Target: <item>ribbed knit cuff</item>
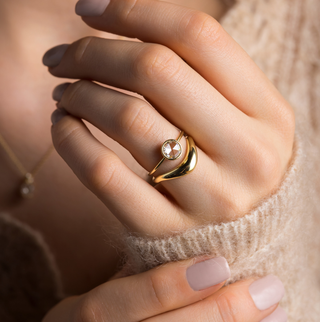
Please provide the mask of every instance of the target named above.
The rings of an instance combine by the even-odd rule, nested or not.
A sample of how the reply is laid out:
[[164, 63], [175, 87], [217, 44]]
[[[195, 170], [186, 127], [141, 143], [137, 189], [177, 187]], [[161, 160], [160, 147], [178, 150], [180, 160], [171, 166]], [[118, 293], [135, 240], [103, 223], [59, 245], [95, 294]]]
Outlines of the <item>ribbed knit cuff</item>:
[[292, 158], [280, 185], [274, 193], [262, 199], [258, 205], [243, 217], [231, 222], [201, 226], [190, 229], [178, 234], [173, 234], [164, 238], [138, 237], [124, 230], [122, 238], [124, 252], [126, 256], [125, 265], [122, 270], [122, 277], [142, 272], [167, 262], [177, 261], [207, 254], [214, 256], [224, 256], [231, 267], [234, 262], [240, 262], [261, 252], [268, 251], [272, 245], [280, 243], [279, 239], [285, 239], [293, 225], [293, 221], [298, 224], [299, 211], [297, 205], [301, 178], [304, 177], [301, 173], [303, 161], [305, 157], [302, 147], [302, 141], [300, 136], [296, 131], [294, 141]]

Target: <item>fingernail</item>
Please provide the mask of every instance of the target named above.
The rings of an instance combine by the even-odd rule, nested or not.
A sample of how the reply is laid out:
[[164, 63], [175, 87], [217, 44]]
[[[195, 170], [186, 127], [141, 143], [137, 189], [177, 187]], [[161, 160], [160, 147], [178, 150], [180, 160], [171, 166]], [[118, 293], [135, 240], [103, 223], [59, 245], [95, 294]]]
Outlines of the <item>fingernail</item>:
[[82, 16], [98, 16], [102, 15], [106, 8], [109, 4], [111, 0], [79, 0], [76, 5], [75, 11], [77, 15]]
[[68, 44], [63, 44], [52, 48], [46, 52], [44, 56], [42, 61], [45, 66], [49, 67], [53, 67], [57, 66], [61, 62], [62, 58], [66, 51], [69, 46]]
[[53, 125], [57, 123], [59, 121], [65, 116], [68, 115], [68, 114], [65, 109], [60, 108], [62, 109], [57, 109], [53, 112], [51, 116], [51, 120]]
[[61, 99], [63, 95], [63, 94], [67, 88], [71, 83], [64, 83], [62, 84], [61, 84], [55, 87], [53, 91], [52, 96], [53, 100], [58, 101], [58, 103]]
[[191, 288], [196, 291], [202, 290], [211, 286], [216, 285], [228, 279], [231, 275], [229, 265], [224, 257], [218, 257], [212, 259], [206, 260], [195, 264], [187, 268], [186, 272], [187, 280]]
[[268, 275], [253, 282], [249, 287], [249, 292], [251, 295], [256, 306], [260, 310], [264, 310], [279, 302], [283, 297], [285, 293], [284, 287], [280, 279], [273, 275]]
[[278, 306], [276, 310], [270, 315], [259, 322], [287, 322], [287, 315], [285, 311], [279, 306]]

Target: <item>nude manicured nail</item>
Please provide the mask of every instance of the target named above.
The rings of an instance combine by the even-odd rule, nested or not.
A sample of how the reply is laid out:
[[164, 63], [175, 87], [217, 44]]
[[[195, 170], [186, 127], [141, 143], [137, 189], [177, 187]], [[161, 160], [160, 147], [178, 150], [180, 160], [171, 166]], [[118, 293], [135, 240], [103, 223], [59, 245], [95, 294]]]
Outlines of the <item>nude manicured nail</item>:
[[66, 51], [69, 46], [68, 44], [64, 44], [54, 47], [47, 51], [43, 57], [43, 64], [48, 67], [53, 67], [57, 66], [61, 62], [62, 58]]
[[264, 310], [279, 302], [283, 297], [285, 293], [284, 287], [280, 279], [273, 275], [268, 275], [253, 282], [249, 287], [249, 292], [251, 295], [256, 306], [260, 310]]
[[228, 279], [231, 275], [229, 265], [224, 257], [219, 257], [207, 260], [195, 264], [189, 267], [186, 272], [186, 276], [189, 284], [192, 289], [196, 291], [202, 290], [211, 286], [216, 285]]
[[287, 322], [287, 315], [285, 311], [279, 306], [278, 306], [276, 310], [270, 315], [264, 319], [259, 322]]
[[77, 15], [82, 16], [98, 16], [102, 15], [106, 8], [109, 4], [111, 0], [79, 0], [76, 5], [75, 11]]
[[53, 100], [58, 101], [58, 103], [61, 99], [63, 95], [63, 94], [68, 87], [71, 83], [64, 83], [62, 84], [61, 84], [55, 87], [53, 91], [52, 96]]
[[62, 109], [57, 109], [52, 113], [51, 118], [51, 120], [53, 125], [60, 121], [63, 117], [69, 114], [66, 110]]

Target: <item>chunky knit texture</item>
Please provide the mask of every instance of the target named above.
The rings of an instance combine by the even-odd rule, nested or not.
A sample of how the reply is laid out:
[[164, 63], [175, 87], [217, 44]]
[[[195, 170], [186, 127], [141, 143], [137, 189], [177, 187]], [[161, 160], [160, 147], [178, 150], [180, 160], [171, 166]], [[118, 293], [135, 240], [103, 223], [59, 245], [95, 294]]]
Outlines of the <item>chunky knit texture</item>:
[[173, 232], [164, 238], [142, 238], [126, 231], [123, 232], [123, 248], [126, 255], [126, 260], [122, 272], [122, 276], [143, 272], [164, 263], [185, 259], [205, 254], [225, 257], [230, 265], [232, 275], [226, 284], [254, 275], [261, 276], [275, 273], [283, 282], [287, 292], [280, 304], [288, 312], [288, 322], [315, 322], [320, 320], [320, 237], [319, 229], [320, 211], [320, 186], [318, 161], [320, 157], [320, 138], [319, 133], [320, 109], [320, 54], [320, 3], [316, 0], [238, 0], [221, 22], [226, 30], [247, 52], [292, 105], [296, 115], [296, 130], [292, 160], [277, 191], [266, 197], [244, 217], [232, 222], [202, 226], [180, 233]]
[[[301, 180], [305, 157], [300, 138], [295, 140], [294, 153], [292, 162], [278, 191], [269, 198], [261, 201], [261, 205], [245, 216], [236, 221], [214, 225], [205, 225], [187, 230], [182, 233], [176, 233], [164, 238], [152, 238], [138, 237], [131, 233], [126, 233], [125, 239], [127, 248], [126, 253], [128, 257], [125, 268], [127, 274], [140, 272], [148, 270], [163, 263], [185, 259], [200, 255], [209, 254], [225, 257], [235, 271], [235, 266], [242, 266], [237, 274], [243, 275], [242, 271], [245, 266], [256, 269], [264, 259], [260, 256], [268, 256], [270, 251], [278, 253], [280, 246], [281, 250], [293, 238], [298, 241], [297, 234], [301, 226], [301, 219], [299, 205], [299, 199], [295, 197], [302, 185]], [[232, 282], [237, 278], [233, 275], [228, 282]], [[269, 262], [268, 266], [274, 266], [275, 262]]]
[[38, 232], [9, 215], [4, 213], [0, 213], [0, 288], [0, 322], [40, 322], [47, 311], [63, 298], [62, 288], [60, 275], [54, 259], [46, 243]]
[[[297, 122], [292, 159], [280, 185], [274, 193], [262, 199], [259, 204], [245, 216], [235, 221], [197, 227], [181, 233], [173, 233], [163, 238], [140, 238], [123, 230], [122, 249], [125, 255], [122, 276], [132, 275], [172, 261], [176, 261], [205, 254], [216, 256], [223, 256], [228, 260], [232, 274], [226, 285], [253, 275], [262, 276], [272, 273], [280, 277], [286, 287], [286, 294], [280, 304], [288, 312], [289, 322], [319, 322], [320, 316], [320, 125], [320, 0], [238, 0], [233, 4], [233, 0], [226, 0], [232, 6], [221, 22], [226, 31], [241, 45], [294, 108]], [[2, 289], [0, 293], [0, 320], [5, 322], [38, 321], [45, 311], [61, 298], [61, 284], [56, 266], [48, 248], [38, 233], [4, 214], [0, 215], [0, 238], [2, 250], [0, 254], [0, 274]], [[30, 267], [26, 276], [23, 267]], [[11, 293], [11, 303], [7, 296], [9, 289]], [[13, 309], [19, 306], [19, 310]]]

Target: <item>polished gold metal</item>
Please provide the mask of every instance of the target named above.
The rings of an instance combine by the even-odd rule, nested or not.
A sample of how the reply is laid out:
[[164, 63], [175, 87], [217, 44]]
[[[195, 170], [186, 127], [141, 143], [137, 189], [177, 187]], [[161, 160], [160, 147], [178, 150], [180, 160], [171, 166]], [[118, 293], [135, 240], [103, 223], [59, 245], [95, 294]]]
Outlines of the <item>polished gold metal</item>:
[[178, 137], [175, 141], [179, 144], [181, 148], [181, 152], [179, 156], [178, 157], [174, 159], [170, 159], [166, 158], [163, 154], [163, 147], [167, 142], [173, 140], [171, 139], [167, 140], [162, 144], [161, 148], [161, 152], [163, 156], [162, 160], [160, 160], [160, 161], [155, 167], [149, 174], [150, 176], [158, 169], [165, 159], [171, 160], [175, 160], [181, 157], [182, 153], [182, 148], [179, 142], [183, 135], [184, 135], [184, 131], [181, 131]]
[[197, 164], [198, 157], [197, 152], [196, 146], [194, 140], [189, 136], [186, 137], [187, 141], [187, 148], [186, 155], [183, 161], [174, 169], [168, 172], [156, 177], [153, 177], [152, 180], [156, 184], [161, 182], [178, 178], [188, 174], [194, 170]]

